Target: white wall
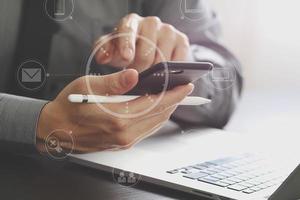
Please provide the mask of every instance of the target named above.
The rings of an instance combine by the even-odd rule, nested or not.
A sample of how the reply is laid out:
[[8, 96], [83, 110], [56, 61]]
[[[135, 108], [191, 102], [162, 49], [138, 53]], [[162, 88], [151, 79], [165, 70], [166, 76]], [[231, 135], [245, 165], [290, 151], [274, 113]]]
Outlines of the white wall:
[[214, 9], [216, 10], [222, 24], [223, 30], [223, 40], [227, 47], [235, 53], [241, 61], [244, 67], [244, 73], [246, 80], [246, 89], [252, 89], [263, 88], [267, 89], [276, 88], [293, 89], [297, 88], [300, 92], [300, 0], [209, 0]]

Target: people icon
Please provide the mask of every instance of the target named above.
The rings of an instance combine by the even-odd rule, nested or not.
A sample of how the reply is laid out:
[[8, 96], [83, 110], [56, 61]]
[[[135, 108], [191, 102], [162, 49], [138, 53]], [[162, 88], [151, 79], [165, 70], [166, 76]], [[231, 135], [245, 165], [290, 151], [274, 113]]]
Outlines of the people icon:
[[113, 178], [116, 183], [126, 187], [130, 187], [136, 185], [139, 181], [141, 177], [140, 175], [133, 173], [135, 172], [123, 171], [119, 170], [117, 171], [113, 171]]
[[128, 179], [128, 183], [133, 184], [137, 182], [137, 180], [134, 174], [135, 173], [130, 172], [129, 175]]
[[119, 176], [117, 182], [118, 180], [118, 183], [122, 184], [123, 182], [123, 184], [127, 183], [127, 179], [124, 172], [123, 171], [119, 173]]

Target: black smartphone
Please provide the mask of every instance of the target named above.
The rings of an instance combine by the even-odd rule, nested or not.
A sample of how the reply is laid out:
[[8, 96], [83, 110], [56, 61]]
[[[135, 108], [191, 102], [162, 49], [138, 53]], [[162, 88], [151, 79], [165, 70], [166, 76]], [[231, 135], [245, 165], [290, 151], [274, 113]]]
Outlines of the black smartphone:
[[139, 74], [139, 81], [135, 88], [128, 93], [131, 94], [140, 95], [149, 94], [156, 94], [173, 88], [180, 85], [183, 85], [194, 82], [198, 80], [209, 73], [213, 69], [213, 64], [209, 62], [161, 62], [151, 67], [147, 70]]

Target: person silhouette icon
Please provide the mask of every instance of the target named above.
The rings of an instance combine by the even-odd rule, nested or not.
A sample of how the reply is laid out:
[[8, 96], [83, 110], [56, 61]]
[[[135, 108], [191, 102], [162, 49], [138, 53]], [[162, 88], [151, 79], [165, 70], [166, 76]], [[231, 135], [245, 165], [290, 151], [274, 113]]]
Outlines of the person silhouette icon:
[[125, 177], [125, 173], [124, 172], [120, 172], [119, 174], [118, 181], [117, 179], [118, 183], [122, 184], [120, 183], [126, 183], [127, 182], [127, 178]]
[[135, 173], [130, 172], [129, 175], [128, 179], [128, 183], [129, 183], [133, 184], [137, 182], [137, 180], [134, 174]]

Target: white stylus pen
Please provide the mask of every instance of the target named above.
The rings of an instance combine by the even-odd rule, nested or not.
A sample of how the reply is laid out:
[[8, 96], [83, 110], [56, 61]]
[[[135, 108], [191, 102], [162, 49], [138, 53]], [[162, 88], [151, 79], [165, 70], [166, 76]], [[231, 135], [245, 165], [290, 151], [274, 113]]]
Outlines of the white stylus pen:
[[[68, 96], [68, 100], [73, 103], [118, 103], [127, 102], [135, 99], [140, 97], [142, 96], [130, 95], [124, 95], [108, 96], [88, 95], [76, 94], [72, 94]], [[179, 105], [194, 105], [192, 106], [207, 104], [211, 102], [211, 100], [205, 98], [192, 96], [189, 96], [179, 103]]]

